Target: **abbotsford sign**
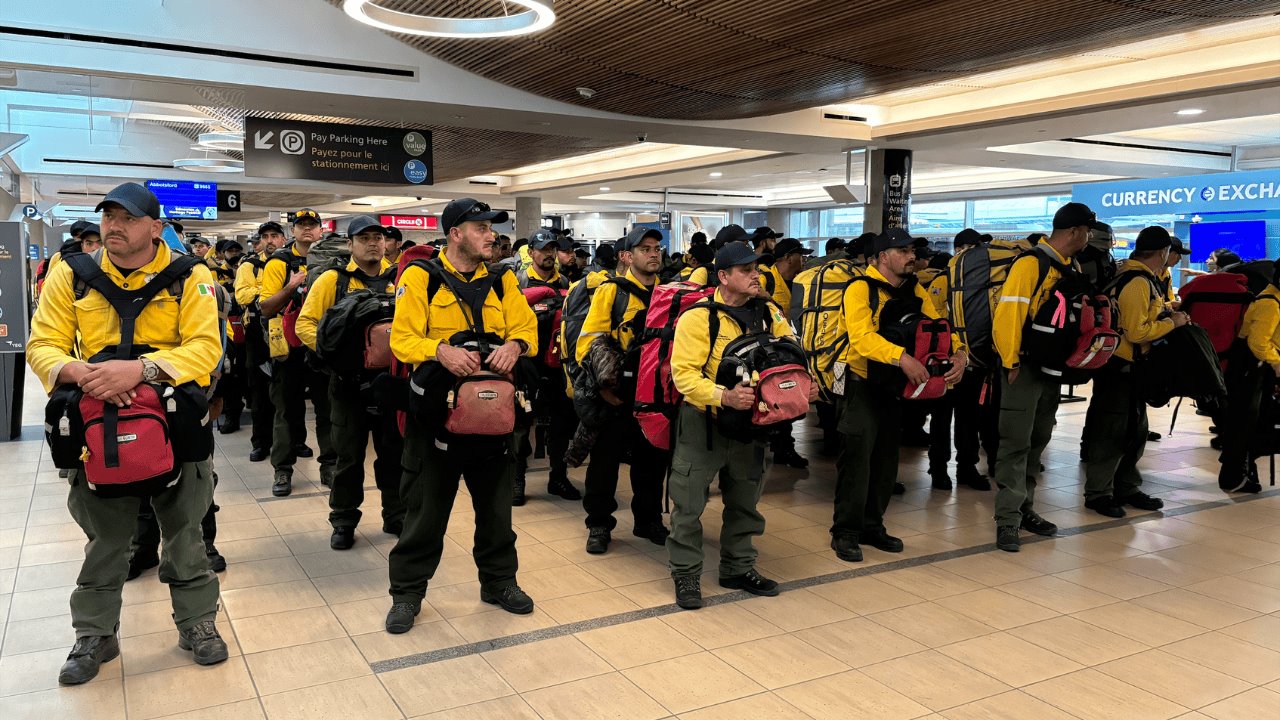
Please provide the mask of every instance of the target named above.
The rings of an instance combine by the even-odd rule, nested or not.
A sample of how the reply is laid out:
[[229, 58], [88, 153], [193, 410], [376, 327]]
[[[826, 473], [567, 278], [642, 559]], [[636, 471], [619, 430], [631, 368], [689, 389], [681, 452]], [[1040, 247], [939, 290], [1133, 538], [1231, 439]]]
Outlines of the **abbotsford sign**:
[[1178, 214], [1259, 210], [1280, 208], [1280, 169], [1254, 171], [1073, 185], [1072, 199], [1087, 205], [1101, 217], [1125, 215]]

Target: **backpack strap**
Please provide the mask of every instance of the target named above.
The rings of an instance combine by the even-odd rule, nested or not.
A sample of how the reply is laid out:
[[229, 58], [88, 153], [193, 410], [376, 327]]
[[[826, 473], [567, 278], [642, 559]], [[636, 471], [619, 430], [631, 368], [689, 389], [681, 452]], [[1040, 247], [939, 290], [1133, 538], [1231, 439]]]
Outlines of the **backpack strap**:
[[460, 280], [447, 271], [439, 257], [428, 260], [414, 260], [409, 266], [417, 266], [429, 274], [427, 296], [429, 304], [441, 286], [447, 286], [454, 295], [458, 303], [465, 308], [464, 314], [472, 331], [478, 335], [484, 333], [483, 316], [483, 305], [490, 292], [495, 293], [500, 303], [504, 295], [503, 278], [510, 268], [504, 268], [478, 279], [467, 282]]
[[851, 283], [860, 281], [868, 283], [868, 301], [873, 317], [878, 312], [881, 301], [878, 290], [883, 289], [892, 295], [896, 294], [909, 285], [914, 293], [914, 278], [910, 278], [901, 285], [896, 287], [885, 281], [874, 278], [868, 275], [861, 275], [852, 278]]
[[338, 273], [335, 288], [335, 302], [345, 297], [350, 292], [350, 283], [353, 278], [358, 279], [364, 284], [365, 288], [381, 295], [387, 294], [382, 289], [387, 282], [394, 282], [396, 269], [393, 267], [377, 275], [370, 276], [358, 267], [352, 270], [342, 267], [340, 268], [333, 268], [325, 272], [333, 271]]
[[1105, 290], [1107, 295], [1117, 300], [1129, 282], [1137, 278], [1142, 277], [1147, 280], [1148, 288], [1151, 294], [1149, 298], [1154, 299], [1161, 296], [1154, 277], [1140, 270], [1126, 270], [1115, 277]]

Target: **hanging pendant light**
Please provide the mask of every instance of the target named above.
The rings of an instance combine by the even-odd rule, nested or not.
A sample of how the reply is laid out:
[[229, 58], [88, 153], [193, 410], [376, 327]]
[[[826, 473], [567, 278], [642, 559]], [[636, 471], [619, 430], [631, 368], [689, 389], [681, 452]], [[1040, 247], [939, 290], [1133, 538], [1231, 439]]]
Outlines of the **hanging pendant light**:
[[503, 0], [526, 9], [516, 14], [478, 18], [456, 18], [421, 15], [402, 12], [379, 6], [372, 0], [344, 0], [343, 9], [352, 18], [362, 23], [390, 32], [430, 37], [461, 38], [481, 38], [510, 37], [538, 32], [548, 27], [555, 21], [554, 0]]

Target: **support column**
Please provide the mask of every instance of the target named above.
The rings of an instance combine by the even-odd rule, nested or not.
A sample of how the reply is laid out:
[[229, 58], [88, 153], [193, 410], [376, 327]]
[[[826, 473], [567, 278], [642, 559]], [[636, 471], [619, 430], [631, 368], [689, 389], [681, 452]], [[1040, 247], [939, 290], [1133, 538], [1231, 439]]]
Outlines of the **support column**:
[[539, 229], [542, 215], [542, 205], [541, 198], [537, 196], [516, 196], [515, 225], [515, 238], [528, 238]]
[[868, 197], [864, 210], [864, 231], [881, 232], [890, 228], [909, 229], [908, 205], [910, 199], [912, 151], [899, 149], [876, 149], [866, 153]]
[[790, 232], [791, 218], [793, 210], [789, 208], [771, 208], [767, 210], [767, 225], [776, 232], [784, 236], [790, 236]]

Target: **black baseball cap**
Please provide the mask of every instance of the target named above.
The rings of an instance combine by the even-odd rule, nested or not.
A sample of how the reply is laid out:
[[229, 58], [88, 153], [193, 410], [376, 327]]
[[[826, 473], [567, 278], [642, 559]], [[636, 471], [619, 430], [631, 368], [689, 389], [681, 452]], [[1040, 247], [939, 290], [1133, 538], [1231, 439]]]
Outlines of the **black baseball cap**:
[[740, 265], [755, 265], [761, 258], [745, 241], [734, 241], [726, 244], [717, 251], [714, 260], [717, 271]]
[[268, 221], [261, 224], [257, 229], [256, 234], [260, 236], [264, 232], [271, 230], [278, 232], [283, 235], [285, 234], [283, 226], [279, 223], [275, 221]]
[[543, 250], [551, 246], [555, 246], [557, 250], [568, 249], [568, 242], [557, 236], [546, 228], [535, 231], [528, 240], [528, 245], [531, 250]]
[[876, 236], [872, 242], [872, 251], [874, 255], [890, 249], [915, 247], [915, 239], [906, 231], [900, 228], [891, 228]]
[[1164, 227], [1158, 226], [1148, 226], [1139, 232], [1135, 241], [1135, 250], [1140, 251], [1150, 251], [1159, 250], [1164, 248], [1171, 247], [1173, 243], [1171, 234]]
[[1179, 237], [1175, 236], [1171, 236], [1171, 254], [1174, 253], [1181, 255], [1187, 255], [1190, 251]]
[[873, 244], [877, 234], [870, 232], [866, 232], [856, 238], [849, 243], [846, 248], [847, 252], [853, 255], [868, 254], [872, 251]]
[[699, 231], [692, 234], [690, 241], [691, 245], [704, 244], [707, 242], [707, 235], [703, 232]]
[[398, 245], [403, 239], [402, 233], [398, 228], [387, 226], [384, 229], [384, 235], [389, 239], [393, 239]]
[[243, 251], [245, 247], [237, 240], [233, 238], [219, 241], [216, 248], [218, 253], [220, 254], [231, 248], [237, 248]]
[[839, 250], [843, 250], [847, 247], [847, 243], [842, 239], [838, 237], [833, 237], [828, 240], [825, 245], [825, 254], [831, 254]]
[[617, 243], [616, 250], [619, 252], [632, 250], [639, 245], [647, 238], [651, 237], [661, 241], [663, 237], [662, 232], [654, 228], [641, 228], [637, 227], [632, 229], [628, 234]]
[[586, 249], [582, 247], [577, 247], [574, 251], [575, 256], [585, 258], [590, 258], [590, 253]]
[[88, 223], [81, 229], [79, 237], [82, 238], [87, 235], [97, 235], [101, 238], [101, 231], [98, 224]]
[[88, 227], [93, 224], [90, 221], [83, 219], [75, 221], [66, 229], [72, 236], [74, 238], [78, 239], [81, 233]]
[[304, 208], [297, 211], [293, 214], [292, 225], [296, 225], [301, 222], [306, 221], [311, 221], [321, 225], [322, 220], [320, 214], [315, 210], [308, 208]]
[[695, 259], [702, 265], [710, 263], [714, 260], [715, 254], [708, 244], [700, 243], [693, 245], [688, 249], [687, 254]]
[[613, 243], [602, 243], [596, 247], [594, 259], [595, 263], [605, 268], [610, 268], [617, 264], [617, 258], [616, 249]]
[[791, 254], [798, 254], [808, 256], [812, 254], [813, 250], [802, 245], [800, 241], [794, 238], [784, 238], [776, 244], [772, 254], [775, 258], [779, 260]]
[[370, 230], [375, 230], [381, 234], [385, 234], [385, 229], [377, 218], [370, 215], [359, 215], [352, 218], [349, 222], [347, 228], [347, 238], [353, 239], [361, 233]]
[[719, 248], [731, 242], [749, 242], [751, 239], [751, 235], [747, 233], [745, 229], [736, 224], [730, 224], [721, 228], [717, 233], [712, 244], [714, 248]]
[[193, 246], [198, 243], [202, 244], [206, 246], [212, 246], [213, 244], [206, 238], [202, 236], [196, 236], [198, 237], [191, 238], [189, 242]]
[[753, 233], [753, 236], [760, 239], [781, 238], [781, 234], [776, 232], [767, 226], [762, 226], [755, 229]]
[[1068, 229], [1083, 226], [1093, 229], [1101, 230], [1103, 224], [1098, 221], [1095, 213], [1084, 203], [1070, 202], [1058, 209], [1054, 216], [1052, 225], [1053, 229], [1058, 230]]
[[463, 223], [472, 221], [477, 222], [488, 221], [494, 223], [506, 223], [510, 217], [506, 211], [493, 211], [488, 204], [479, 201], [472, 198], [460, 198], [452, 201], [447, 204], [442, 213], [441, 220], [442, 231], [446, 233], [453, 228]]
[[126, 182], [112, 189], [95, 208], [95, 212], [100, 212], [106, 207], [113, 205], [121, 207], [133, 217], [148, 217], [159, 220], [161, 213], [159, 201], [152, 192], [138, 183]]
[[965, 228], [955, 236], [953, 243], [956, 248], [972, 245], [978, 245], [992, 241], [992, 236], [988, 234], [982, 234], [971, 228]]

